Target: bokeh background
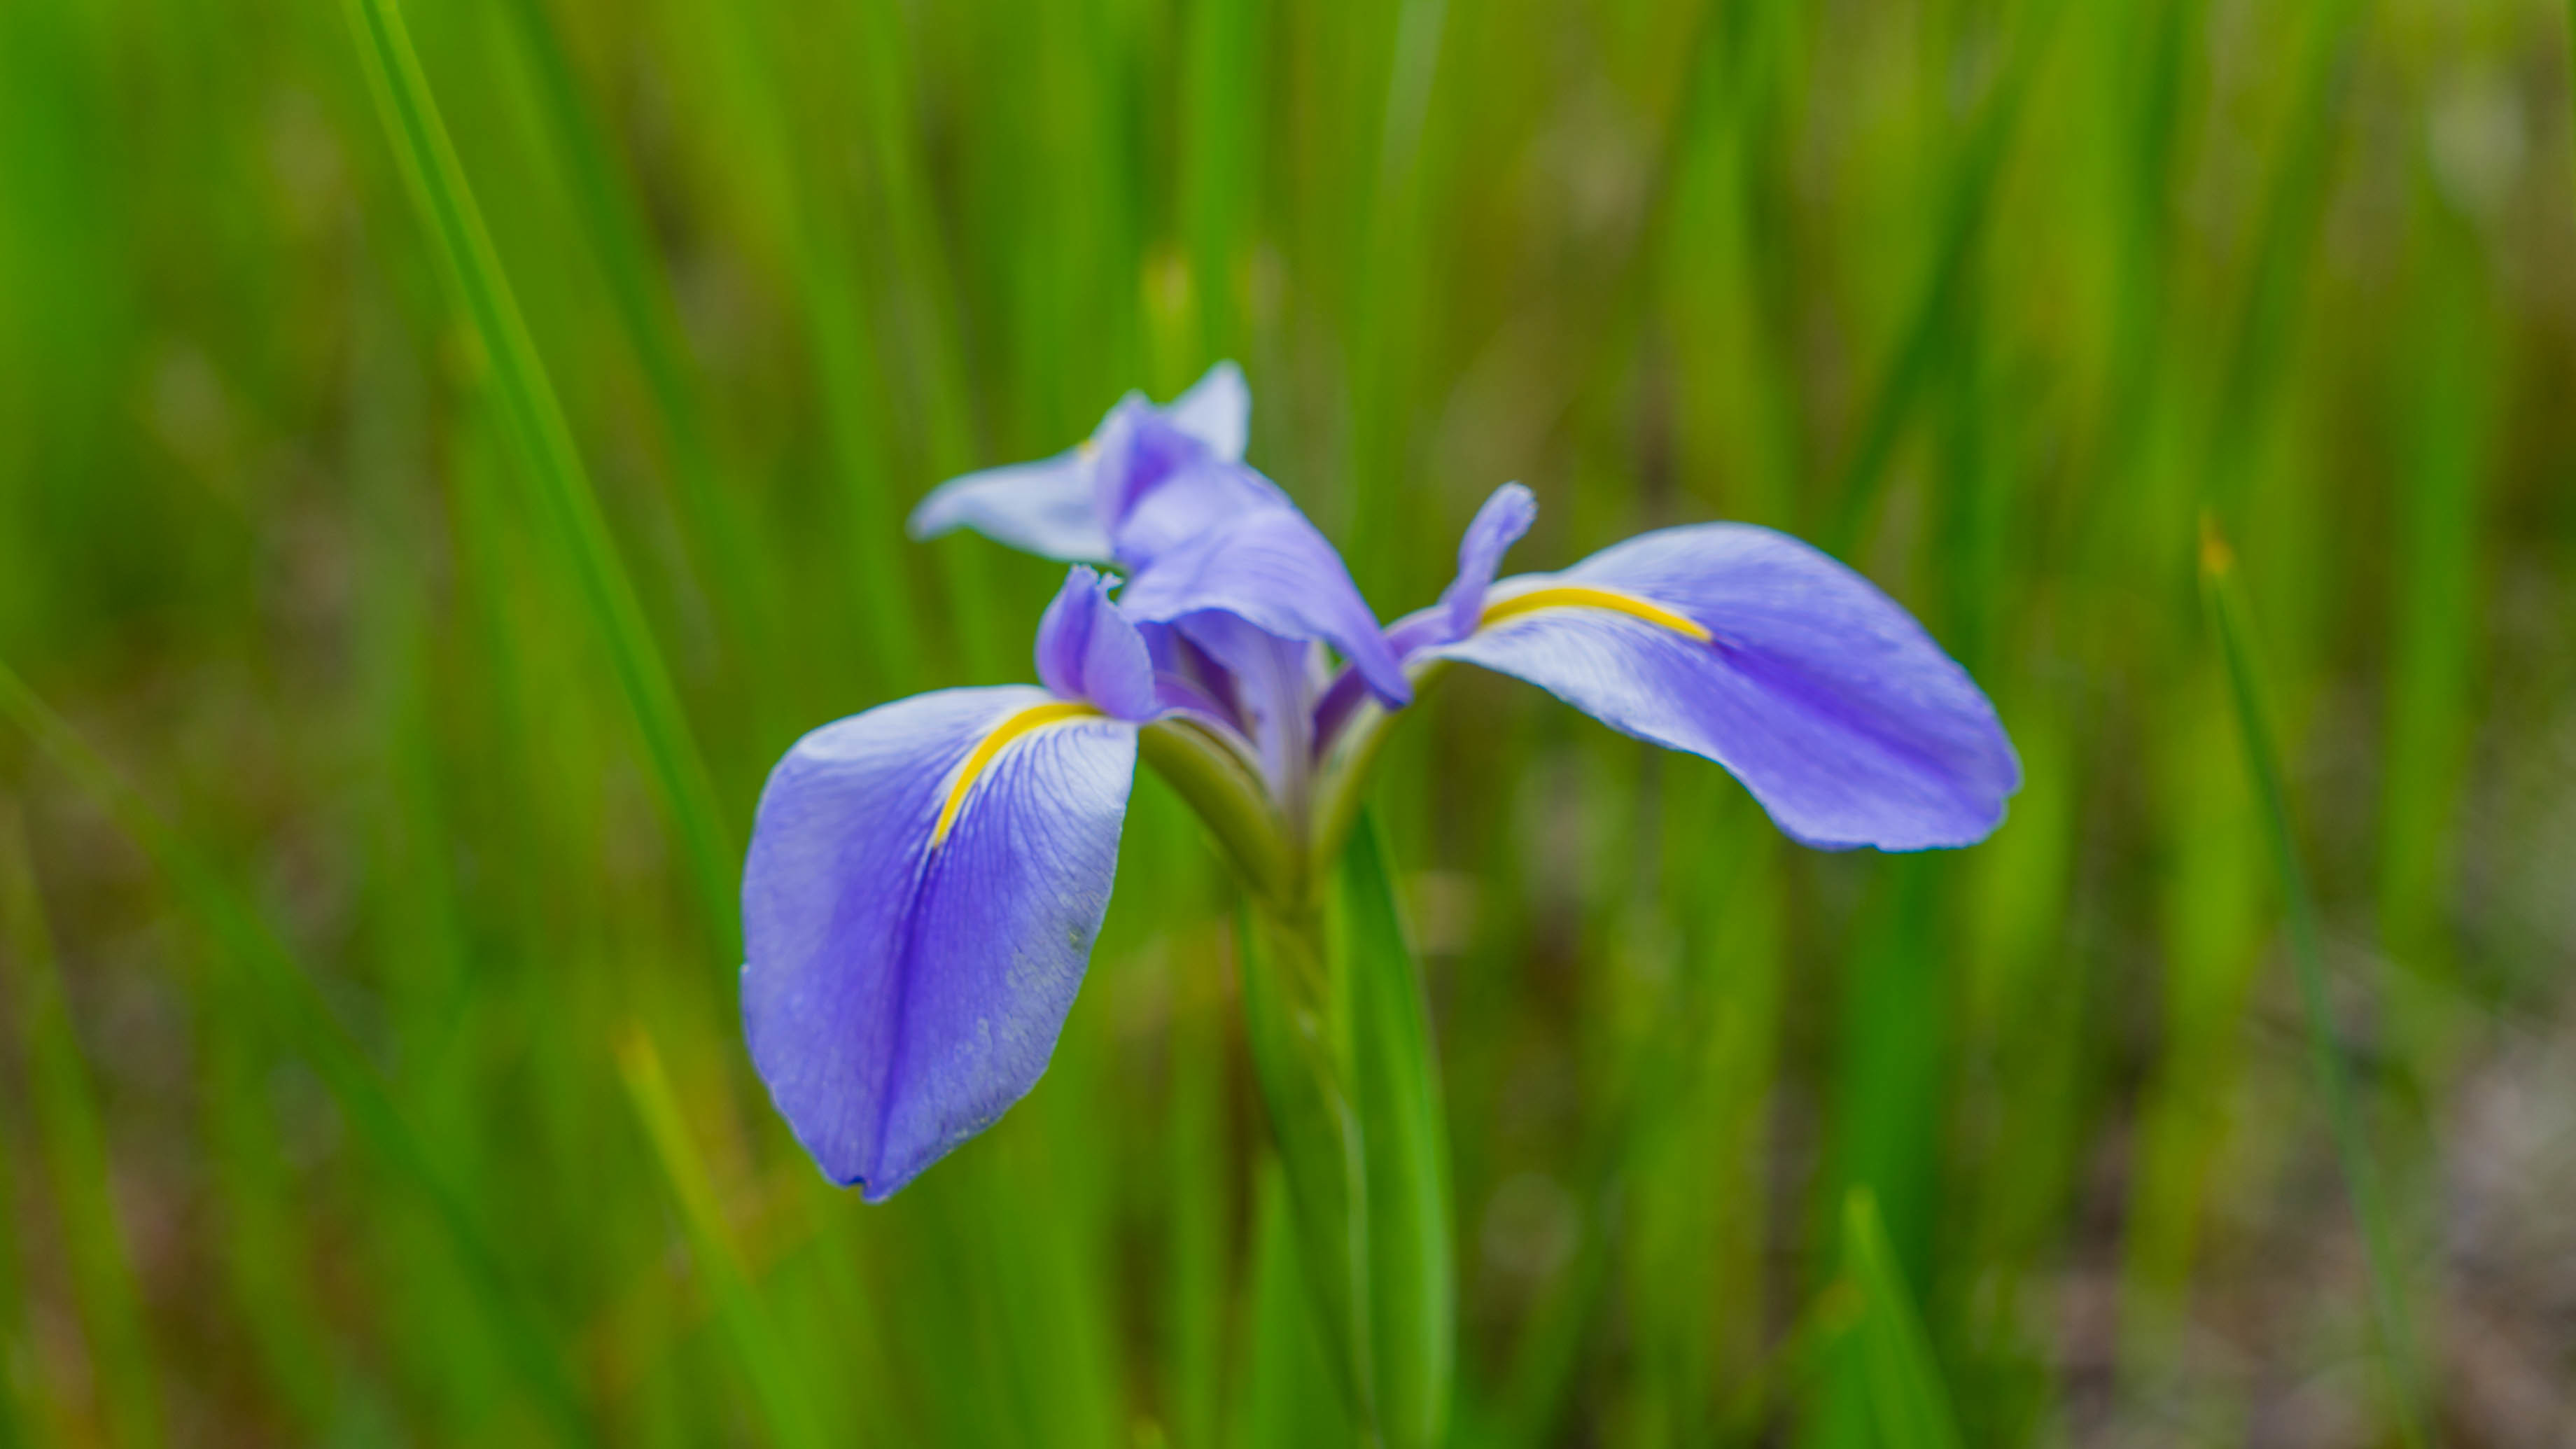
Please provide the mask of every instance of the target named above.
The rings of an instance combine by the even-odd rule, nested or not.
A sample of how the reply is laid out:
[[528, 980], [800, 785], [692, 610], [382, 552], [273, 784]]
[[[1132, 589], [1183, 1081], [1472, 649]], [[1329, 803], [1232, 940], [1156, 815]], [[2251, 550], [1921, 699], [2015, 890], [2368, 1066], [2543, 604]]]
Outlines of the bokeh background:
[[[527, 466], [404, 177], [341, 7], [27, 0], [0, 8], [0, 655], [62, 724], [17, 700], [0, 744], [0, 1444], [1330, 1444], [1330, 1391], [1251, 1309], [1261, 1123], [1238, 1032], [1229, 886], [1182, 806], [1140, 780], [1111, 918], [1049, 1077], [1008, 1119], [881, 1209], [826, 1188], [771, 1115], [738, 1040], [732, 874], [764, 770], [802, 730], [922, 687], [1017, 680], [1056, 569], [972, 538], [906, 543], [902, 515], [940, 477], [1067, 446], [1126, 388], [1167, 396], [1228, 356], [1254, 384], [1253, 454], [1341, 544], [1382, 618], [1430, 600], [1477, 501], [1517, 477], [1543, 502], [1516, 566], [1552, 568], [1645, 526], [1729, 516], [1798, 530], [1880, 579], [1989, 687], [2030, 778], [1993, 841], [1939, 858], [1822, 857], [1785, 844], [1715, 766], [1649, 751], [1501, 679], [1452, 679], [1403, 726], [1373, 793], [1432, 990], [1451, 1121], [1463, 1286], [1460, 1445], [1874, 1444], [1853, 1389], [1838, 1215], [1853, 1185], [1875, 1194], [1968, 1444], [2395, 1444], [2361, 1245], [2314, 1084], [2273, 869], [2194, 564], [2204, 514], [2233, 540], [2437, 1433], [2456, 1446], [2576, 1443], [2576, 196], [2565, 9], [2545, 0], [1311, 0], [635, 0], [421, 0], [407, 18], [606, 525], [587, 533]], [[638, 643], [673, 681], [673, 710], [637, 709]], [[631, 581], [632, 614], [601, 609], [603, 566]]]

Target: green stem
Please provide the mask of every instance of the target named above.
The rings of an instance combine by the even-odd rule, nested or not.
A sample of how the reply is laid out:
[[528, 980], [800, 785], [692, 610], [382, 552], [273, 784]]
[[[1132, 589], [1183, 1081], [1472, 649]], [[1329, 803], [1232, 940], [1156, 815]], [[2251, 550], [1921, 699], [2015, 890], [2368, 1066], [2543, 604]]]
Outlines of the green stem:
[[1334, 980], [1320, 911], [1281, 911], [1255, 895], [1241, 914], [1244, 1007], [1253, 1063], [1285, 1172], [1314, 1320], [1347, 1406], [1357, 1440], [1380, 1443], [1370, 1339], [1365, 1145], [1351, 1090], [1343, 994]]
[[1375, 834], [1361, 819], [1312, 901], [1254, 897], [1243, 914], [1245, 1010], [1254, 1066], [1278, 1143], [1315, 1319], [1361, 1443], [1424, 1449], [1444, 1441], [1450, 1404], [1455, 1322], [1455, 1247], [1449, 1205], [1446, 1132], [1420, 971], [1404, 940]]
[[1308, 898], [1288, 831], [1256, 764], [1218, 733], [1179, 716], [1144, 727], [1139, 736], [1140, 755], [1193, 808], [1215, 838], [1238, 877], [1259, 899], [1276, 905]]

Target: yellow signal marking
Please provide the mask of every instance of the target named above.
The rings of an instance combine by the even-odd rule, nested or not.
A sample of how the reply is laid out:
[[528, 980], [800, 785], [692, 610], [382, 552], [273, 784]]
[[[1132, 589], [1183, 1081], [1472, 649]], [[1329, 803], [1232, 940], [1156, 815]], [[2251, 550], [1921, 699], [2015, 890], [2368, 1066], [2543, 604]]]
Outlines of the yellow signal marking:
[[1007, 717], [984, 737], [965, 761], [951, 785], [935, 827], [931, 843], [934, 849], [943, 842], [973, 785], [1008, 745], [1029, 733], [1052, 724], [1081, 718], [1102, 717], [1102, 711], [1085, 702], [1051, 701], [1027, 707]]
[[1569, 607], [1593, 608], [1620, 613], [1650, 622], [1702, 643], [1711, 643], [1714, 636], [1698, 622], [1635, 596], [1608, 589], [1582, 585], [1558, 585], [1535, 589], [1490, 603], [1483, 609], [1478, 628], [1487, 628], [1506, 620], [1546, 609]]

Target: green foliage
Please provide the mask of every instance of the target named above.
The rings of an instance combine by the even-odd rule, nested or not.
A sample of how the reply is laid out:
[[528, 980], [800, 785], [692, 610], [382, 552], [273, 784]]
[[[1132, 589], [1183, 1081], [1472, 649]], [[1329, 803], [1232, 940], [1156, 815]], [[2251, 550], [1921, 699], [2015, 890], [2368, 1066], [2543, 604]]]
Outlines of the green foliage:
[[[2236, 1442], [2283, 1423], [2366, 1441], [2540, 1442], [2576, 1413], [2548, 1234], [2565, 1137], [2520, 1130], [2564, 1094], [2576, 677], [2576, 414], [2569, 413], [2570, 8], [2547, 0], [1891, 0], [894, 2], [503, 0], [239, 8], [59, 0], [0, 8], [0, 1399], [0, 1444], [1331, 1444], [1359, 1385], [1389, 1446]], [[1879, 580], [1991, 689], [2030, 781], [1992, 842], [1934, 858], [1825, 857], [1784, 842], [1720, 770], [1609, 735], [1525, 688], [1459, 669], [1383, 734], [1365, 815], [1305, 936], [1327, 1094], [1275, 1136], [1259, 1083], [1288, 1036], [1224, 857], [1264, 848], [1229, 761], [1150, 735], [1108, 927], [1047, 1079], [1000, 1123], [880, 1209], [824, 1185], [770, 1112], [738, 1036], [735, 872], [764, 772], [799, 732], [914, 689], [1028, 678], [1029, 631], [1061, 571], [969, 538], [907, 543], [903, 514], [941, 476], [1066, 447], [1131, 385], [1167, 396], [1228, 355], [1254, 384], [1253, 456], [1339, 541], [1384, 618], [1432, 600], [1476, 503], [1520, 477], [1543, 508], [1510, 568], [1552, 569], [1647, 526], [1734, 516], [1816, 537]], [[1339, 1156], [1342, 1204], [1402, 1233], [1301, 1241], [1283, 1158]], [[2241, 561], [2215, 618], [2193, 590], [2204, 514]], [[1237, 813], [1210, 841], [1180, 795]], [[2464, 1374], [2535, 1364], [2513, 1393]]]
[[1879, 1215], [1873, 1195], [1856, 1189], [1845, 1205], [1842, 1244], [1845, 1266], [1861, 1299], [1854, 1328], [1872, 1418], [1885, 1449], [1959, 1449], [1962, 1443], [1931, 1347]]

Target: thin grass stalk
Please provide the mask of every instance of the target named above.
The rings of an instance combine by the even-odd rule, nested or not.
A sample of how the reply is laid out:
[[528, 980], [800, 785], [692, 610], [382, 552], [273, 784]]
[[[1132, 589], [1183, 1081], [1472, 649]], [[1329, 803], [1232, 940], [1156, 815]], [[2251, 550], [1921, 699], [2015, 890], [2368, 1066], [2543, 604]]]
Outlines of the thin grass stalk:
[[1863, 1313], [1857, 1328], [1861, 1380], [1883, 1449], [1961, 1449], [1963, 1442], [1947, 1387], [1941, 1379], [1928, 1336], [1905, 1282], [1905, 1275], [1879, 1215], [1875, 1197], [1865, 1188], [1854, 1188], [1846, 1198], [1843, 1215], [1845, 1269], [1862, 1293]]
[[2342, 1175], [2364, 1239], [2373, 1313], [2394, 1417], [2409, 1449], [2428, 1449], [2425, 1401], [2399, 1261], [2331, 1008], [2317, 914], [2296, 842], [2232, 553], [2214, 525], [2205, 523], [2200, 556], [2204, 597], [2223, 657], [2249, 770], [2255, 782], [2262, 820], [2280, 879], [2287, 936], [2306, 1019], [2312, 1069], [2327, 1112]]
[[1931, 271], [1864, 416], [1858, 444], [1828, 497], [1832, 510], [1819, 540], [1828, 551], [1847, 558], [1855, 547], [1887, 477], [1906, 428], [1948, 356], [1950, 336], [1958, 327], [1978, 250], [2027, 97], [2065, 0], [2042, 0], [2025, 22], [2003, 75], [1995, 82], [1973, 131], [1954, 160], [1941, 205], [1938, 239]]
[[[600, 264], [616, 316], [640, 366], [670, 451], [671, 470], [692, 535], [690, 551], [711, 583], [719, 614], [739, 632], [756, 672], [776, 669], [781, 605], [749, 527], [715, 460], [697, 376], [638, 208], [587, 105], [544, 0], [509, 0], [503, 5], [515, 47], [526, 63], [545, 126], [590, 251]], [[767, 701], [774, 693], [757, 676], [750, 680], [756, 700]]]
[[738, 861], [713, 785], [534, 343], [507, 281], [394, 0], [350, 0], [350, 17], [383, 123], [445, 272], [481, 346], [500, 411], [542, 513], [557, 533], [639, 728], [711, 931], [726, 932], [734, 918], [733, 870]]
[[710, 1184], [714, 1178], [696, 1148], [654, 1042], [643, 1026], [633, 1024], [618, 1042], [618, 1063], [629, 1099], [660, 1163], [697, 1261], [712, 1282], [717, 1311], [737, 1353], [772, 1442], [790, 1449], [818, 1449], [833, 1441], [820, 1430], [812, 1402], [754, 1284], [741, 1249]]
[[2296, 370], [2284, 365], [2306, 297], [2315, 242], [2323, 222], [2331, 160], [2343, 135], [2337, 124], [2350, 83], [2366, 0], [2315, 0], [2287, 134], [2277, 144], [2275, 168], [2266, 186], [2252, 265], [2247, 274], [2210, 441], [2204, 494], [2223, 525], [2241, 531], [2263, 430], [2277, 387]]
[[110, 1170], [97, 1098], [68, 1014], [56, 952], [32, 869], [32, 854], [15, 810], [0, 809], [0, 916], [16, 966], [7, 999], [17, 1017], [27, 1074], [26, 1101], [34, 1112], [79, 1318], [95, 1368], [98, 1407], [109, 1444], [119, 1449], [149, 1449], [168, 1440], [142, 1296], [109, 1179]]

